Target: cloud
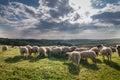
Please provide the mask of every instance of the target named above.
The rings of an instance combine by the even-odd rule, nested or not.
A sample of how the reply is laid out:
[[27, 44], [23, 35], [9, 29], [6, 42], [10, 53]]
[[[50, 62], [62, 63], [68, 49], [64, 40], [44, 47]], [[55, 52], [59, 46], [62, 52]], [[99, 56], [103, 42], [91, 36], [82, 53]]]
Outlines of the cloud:
[[119, 16], [120, 12], [105, 12], [101, 14], [98, 14], [91, 17], [95, 20], [97, 20], [95, 19], [100, 20], [98, 21], [105, 23], [103, 22], [107, 23], [111, 23], [115, 25], [119, 25], [120, 23], [120, 14]]
[[[26, 1], [20, 0], [22, 1], [14, 0], [10, 0], [10, 2], [5, 4], [4, 5], [3, 1], [0, 1], [0, 26], [2, 30], [0, 33], [5, 35], [6, 37], [23, 38], [54, 38], [52, 39], [62, 38], [66, 39], [75, 38], [111, 38], [118, 34], [118, 31], [120, 31], [119, 26], [120, 28], [120, 15], [119, 17], [120, 11], [120, 7], [118, 1], [112, 1], [110, 0], [109, 2], [102, 0], [56, 0], [32, 0], [32, 2], [28, 1]], [[6, 26], [7, 27], [3, 29], [2, 27]], [[10, 32], [6, 31], [9, 29]], [[112, 36], [110, 37], [105, 37], [107, 36]], [[98, 6], [100, 6], [98, 9], [97, 5]], [[96, 3], [96, 5], [92, 5]], [[0, 37], [2, 36], [3, 37], [1, 34]], [[16, 33], [15, 35], [13, 34]], [[36, 7], [35, 5], [36, 3]]]
[[120, 1], [118, 0], [91, 0], [92, 6], [92, 7], [100, 9], [106, 7], [107, 4], [118, 4]]
[[33, 27], [35, 23], [36, 25], [38, 22], [36, 19], [36, 15], [35, 17], [36, 12], [35, 8], [34, 8], [30, 6], [25, 5], [21, 3], [15, 2], [10, 2], [8, 6], [1, 5], [1, 7], [0, 18], [3, 20], [0, 20], [0, 23], [4, 24], [9, 25], [16, 28], [20, 28], [20, 27], [24, 29], [26, 28], [26, 29], [30, 27]]

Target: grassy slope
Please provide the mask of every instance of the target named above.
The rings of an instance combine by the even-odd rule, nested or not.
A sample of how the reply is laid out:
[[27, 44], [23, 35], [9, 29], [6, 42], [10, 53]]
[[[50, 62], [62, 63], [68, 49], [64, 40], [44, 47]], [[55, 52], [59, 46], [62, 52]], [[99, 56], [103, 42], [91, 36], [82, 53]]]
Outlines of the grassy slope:
[[[120, 80], [120, 59], [115, 52], [112, 57], [112, 61], [110, 62], [109, 62], [105, 60], [103, 61], [101, 57], [102, 56], [99, 56], [97, 61], [97, 65], [95, 65], [89, 58], [87, 63], [87, 61], [82, 61], [80, 65], [81, 66], [76, 66], [66, 59], [56, 58], [52, 57], [48, 58], [43, 58], [35, 57], [33, 54], [33, 57], [29, 57], [28, 59], [21, 57], [19, 53], [19, 50], [14, 48], [9, 48], [9, 50], [5, 52], [1, 52], [1, 50], [0, 51], [0, 80], [39, 80], [43, 79], [48, 80], [52, 79], [63, 80], [83, 80]], [[1, 49], [1, 45], [0, 48]]]

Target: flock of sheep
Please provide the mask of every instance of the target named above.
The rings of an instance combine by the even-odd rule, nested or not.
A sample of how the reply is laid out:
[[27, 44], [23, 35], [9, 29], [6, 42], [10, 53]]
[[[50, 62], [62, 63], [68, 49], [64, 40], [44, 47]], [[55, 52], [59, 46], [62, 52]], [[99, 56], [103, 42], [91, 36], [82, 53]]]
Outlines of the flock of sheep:
[[[90, 48], [82, 48], [75, 46], [43, 46], [45, 47], [34, 46], [26, 45], [28, 46], [23, 46], [19, 47], [20, 53], [21, 55], [26, 56], [31, 56], [33, 54], [38, 54], [40, 56], [47, 56], [56, 55], [61, 57], [64, 56], [68, 56], [68, 58], [74, 62], [74, 63], [79, 64], [82, 58], [83, 59], [89, 58], [94, 62], [96, 62], [96, 58], [100, 53], [103, 57], [103, 60], [105, 56], [107, 57], [110, 62], [111, 58], [113, 52], [117, 52], [120, 57], [120, 45], [118, 45], [115, 47], [107, 47], [103, 45], [99, 45], [95, 47], [88, 49]], [[2, 45], [2, 50], [3, 52], [8, 50], [8, 46], [4, 45], [3, 47]]]

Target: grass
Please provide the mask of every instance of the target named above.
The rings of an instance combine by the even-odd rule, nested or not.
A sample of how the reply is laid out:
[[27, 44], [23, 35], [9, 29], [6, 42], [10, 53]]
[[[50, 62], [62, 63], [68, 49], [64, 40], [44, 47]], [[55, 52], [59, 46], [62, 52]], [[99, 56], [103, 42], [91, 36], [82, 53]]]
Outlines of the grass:
[[[100, 55], [97, 59], [97, 64], [94, 64], [89, 58], [86, 62], [86, 60], [82, 60], [79, 66], [78, 66], [74, 64], [70, 61], [65, 58], [56, 58], [51, 56], [51, 57], [40, 58], [40, 57], [33, 55], [31, 57], [27, 58], [20, 56], [19, 49], [17, 48], [10, 48], [9, 46], [9, 50], [5, 52], [2, 52], [0, 49], [0, 80], [120, 80], [120, 57], [118, 57], [117, 53], [114, 53], [112, 57], [112, 61], [108, 62], [107, 60], [102, 60], [102, 58]], [[0, 48], [1, 50], [1, 45]]]

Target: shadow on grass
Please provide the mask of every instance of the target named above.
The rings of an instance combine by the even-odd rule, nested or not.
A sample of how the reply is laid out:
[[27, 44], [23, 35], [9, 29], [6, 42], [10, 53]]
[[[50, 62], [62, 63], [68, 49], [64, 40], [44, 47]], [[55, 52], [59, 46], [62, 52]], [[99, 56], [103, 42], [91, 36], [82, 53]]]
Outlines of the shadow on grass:
[[54, 61], [62, 61], [63, 62], [67, 60], [68, 59], [64, 56], [49, 56], [48, 59]]
[[29, 62], [35, 62], [41, 60], [39, 59], [43, 59], [47, 57], [42, 57], [38, 55], [39, 56], [34, 57], [29, 60]]
[[101, 64], [102, 62], [100, 59], [96, 59], [96, 62], [97, 64]]
[[41, 59], [48, 58], [49, 60], [60, 61], [64, 62], [66, 59], [67, 58], [60, 56], [62, 57], [58, 56], [39, 56], [41, 55], [36, 56], [32, 57], [34, 56], [27, 56], [29, 57], [22, 56], [18, 55], [20, 56], [10, 57], [6, 59], [5, 60], [6, 63], [14, 63], [19, 62], [23, 60], [29, 60], [29, 62], [35, 62]]
[[19, 62], [23, 60], [28, 60], [34, 58], [31, 56], [26, 57], [24, 56], [16, 56], [14, 57], [10, 57], [6, 59], [5, 60], [6, 63], [14, 63]]
[[67, 65], [70, 73], [74, 75], [79, 75], [80, 71], [80, 69], [79, 65], [78, 65], [71, 63], [64, 63], [64, 65]]
[[109, 66], [115, 69], [120, 71], [120, 64], [119, 66], [116, 62], [105, 60], [104, 59], [104, 63]]
[[96, 63], [91, 64], [87, 62], [89, 61], [85, 60], [81, 60], [80, 65], [81, 65], [86, 68], [94, 70], [98, 70], [99, 69], [97, 65], [96, 64]]

